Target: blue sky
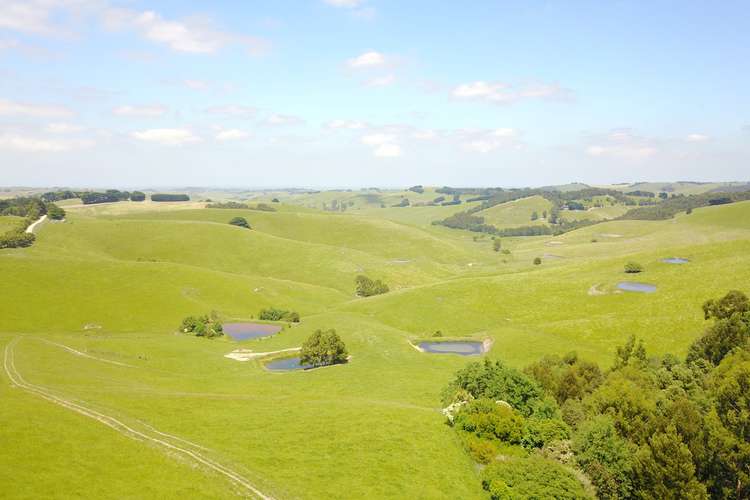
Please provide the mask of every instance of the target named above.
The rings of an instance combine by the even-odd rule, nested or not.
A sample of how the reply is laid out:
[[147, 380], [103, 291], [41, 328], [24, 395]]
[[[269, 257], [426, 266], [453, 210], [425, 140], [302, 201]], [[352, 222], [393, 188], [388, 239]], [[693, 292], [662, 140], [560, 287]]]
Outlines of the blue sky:
[[600, 183], [646, 180], [750, 180], [750, 5], [746, 2], [597, 2], [505, 1], [445, 2], [374, 0], [319, 0], [232, 2], [65, 0], [0, 0], [0, 185], [140, 186], [195, 185], [228, 186], [307, 186], [314, 187], [424, 184], [524, 186], [578, 181]]

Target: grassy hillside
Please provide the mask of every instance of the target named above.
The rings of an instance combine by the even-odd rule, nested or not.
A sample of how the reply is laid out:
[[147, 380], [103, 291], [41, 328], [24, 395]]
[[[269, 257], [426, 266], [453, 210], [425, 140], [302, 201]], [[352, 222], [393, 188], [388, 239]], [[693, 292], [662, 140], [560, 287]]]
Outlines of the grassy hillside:
[[[490, 238], [430, 225], [430, 219], [466, 206], [394, 208], [360, 207], [344, 213], [311, 210], [301, 195], [292, 203], [276, 204], [277, 211], [203, 209], [194, 204], [115, 204], [97, 207], [69, 207], [66, 223], [42, 225], [33, 247], [0, 251], [0, 295], [13, 299], [0, 301], [0, 349], [4, 351], [0, 440], [0, 482], [13, 485], [16, 497], [63, 496], [191, 498], [228, 498], [249, 492], [206, 464], [147, 439], [136, 439], [53, 400], [57, 398], [115, 418], [138, 432], [190, 450], [241, 475], [266, 494], [279, 498], [483, 498], [475, 467], [439, 411], [440, 391], [469, 358], [420, 353], [408, 343], [440, 329], [446, 335], [493, 339], [489, 356], [519, 367], [543, 355], [577, 350], [580, 356], [609, 367], [616, 347], [633, 333], [644, 339], [649, 353], [683, 353], [704, 327], [701, 302], [736, 288], [750, 293], [750, 202], [702, 208], [666, 221], [610, 221], [555, 237], [507, 238], [501, 243], [512, 253], [493, 252]], [[306, 372], [270, 373], [258, 360], [239, 362], [223, 356], [238, 347], [264, 352], [299, 346], [316, 328], [336, 328], [352, 356], [350, 364]], [[300, 311], [303, 320], [272, 338], [239, 343], [226, 338], [208, 340], [175, 333], [183, 316], [217, 311], [224, 319], [249, 319], [269, 305]], [[529, 225], [532, 210], [543, 211], [546, 200], [532, 197], [488, 209], [503, 224]], [[636, 279], [659, 287], [653, 295], [618, 292], [615, 285], [627, 279], [622, 266], [632, 259], [646, 268]], [[386, 281], [393, 291], [366, 299], [354, 296], [354, 277], [362, 273]], [[226, 223], [234, 216], [245, 216], [254, 229], [237, 228]], [[19, 376], [49, 398], [11, 383]], [[661, 258], [688, 257], [689, 265], [666, 265]]]
[[[537, 195], [505, 203], [500, 204], [478, 212], [475, 215], [484, 217], [487, 224], [493, 225], [499, 229], [540, 224], [545, 224], [546, 222], [543, 218], [543, 213], [551, 210], [553, 205], [550, 201], [541, 196]], [[538, 215], [538, 219], [533, 221], [530, 219], [535, 211]]]

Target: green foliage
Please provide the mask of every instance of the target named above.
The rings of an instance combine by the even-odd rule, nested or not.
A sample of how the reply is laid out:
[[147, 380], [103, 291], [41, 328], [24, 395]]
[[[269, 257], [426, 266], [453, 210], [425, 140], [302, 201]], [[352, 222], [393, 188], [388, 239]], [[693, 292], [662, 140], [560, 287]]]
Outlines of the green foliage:
[[234, 225], [240, 227], [251, 229], [251, 227], [247, 220], [243, 217], [233, 217], [229, 222], [230, 225]]
[[463, 407], [455, 417], [453, 424], [457, 430], [472, 434], [479, 438], [502, 441], [511, 444], [520, 444], [524, 434], [524, 418], [507, 404], [497, 403], [491, 399], [481, 398], [470, 402]]
[[111, 189], [104, 192], [84, 192], [79, 195], [84, 205], [116, 202], [128, 200], [130, 197], [130, 193], [126, 191], [122, 191]]
[[179, 330], [185, 333], [189, 333], [199, 337], [213, 338], [216, 337], [223, 336], [223, 326], [216, 314], [212, 312], [210, 315], [196, 316], [189, 316], [183, 319]]
[[533, 261], [533, 264], [536, 265], [541, 265], [542, 263], [542, 259], [539, 257], [535, 257]]
[[300, 316], [297, 312], [293, 311], [284, 310], [270, 307], [272, 308], [262, 309], [259, 314], [259, 319], [263, 320], [272, 321], [279, 321], [300, 322]]
[[502, 246], [501, 241], [499, 238], [497, 238], [493, 240], [493, 249], [495, 252], [499, 252], [500, 251]]
[[703, 310], [705, 319], [715, 319], [713, 324], [707, 328], [703, 335], [692, 344], [688, 353], [688, 362], [694, 362], [703, 359], [715, 365], [719, 364], [723, 358], [735, 348], [746, 346], [750, 338], [750, 301], [745, 294], [739, 291], [731, 291], [721, 299], [711, 299], [704, 303]]
[[486, 358], [483, 362], [474, 362], [457, 372], [455, 378], [443, 391], [443, 401], [446, 405], [451, 403], [458, 392], [465, 391], [475, 399], [485, 398], [495, 401], [501, 400], [506, 402], [523, 416], [530, 416], [534, 411], [534, 406], [543, 396], [543, 392], [540, 386], [530, 378], [517, 370], [506, 366], [500, 360], [493, 362]]
[[30, 233], [25, 233], [23, 229], [12, 230], [4, 234], [0, 235], [0, 249], [9, 248], [19, 248], [31, 246], [35, 240], [35, 235]]
[[643, 267], [639, 263], [633, 262], [632, 261], [625, 264], [624, 268], [624, 272], [634, 274], [643, 272]]
[[140, 191], [134, 191], [130, 193], [130, 200], [134, 202], [141, 202], [145, 201], [146, 197], [145, 193], [144, 193]]
[[402, 198], [400, 202], [391, 206], [395, 207], [406, 207], [410, 206], [410, 202], [408, 198]]
[[380, 280], [373, 280], [368, 277], [363, 275], [358, 275], [355, 280], [356, 288], [356, 292], [358, 296], [367, 297], [386, 293], [390, 290], [388, 286]]
[[622, 215], [619, 219], [640, 220], [660, 220], [673, 218], [678, 213], [687, 211], [691, 211], [696, 208], [713, 205], [731, 203], [742, 201], [750, 200], [750, 191], [744, 191], [733, 193], [710, 193], [685, 196], [681, 195], [672, 197], [652, 206], [635, 208]]
[[588, 498], [581, 484], [573, 474], [555, 462], [538, 457], [533, 456], [528, 458], [512, 458], [492, 463], [483, 470], [481, 477], [483, 487], [489, 494], [492, 500], [547, 499], [552, 498], [563, 500]]
[[47, 214], [50, 219], [55, 220], [61, 220], [65, 218], [66, 213], [63, 209], [56, 205], [52, 203], [47, 203]]
[[414, 192], [421, 194], [424, 193], [424, 187], [421, 185], [417, 185], [409, 188], [408, 190]]
[[156, 202], [175, 202], [190, 201], [190, 197], [186, 194], [173, 194], [157, 193], [151, 195], [151, 201]]
[[553, 355], [544, 357], [537, 362], [528, 366], [524, 371], [540, 383], [546, 392], [554, 397], [559, 405], [563, 405], [568, 399], [581, 399], [595, 390], [602, 382], [604, 377], [598, 365], [579, 359], [574, 351], [562, 358]]
[[713, 318], [718, 319], [728, 319], [735, 314], [742, 314], [750, 311], [750, 300], [742, 291], [734, 290], [729, 292], [723, 297], [719, 299], [710, 299], [702, 305], [705, 320]]
[[348, 354], [345, 345], [334, 329], [330, 329], [325, 331], [318, 329], [303, 343], [300, 355], [300, 360], [302, 364], [308, 364], [315, 367], [343, 363], [347, 361]]
[[633, 486], [631, 477], [633, 464], [631, 448], [627, 441], [619, 436], [611, 417], [604, 415], [599, 415], [582, 425], [573, 438], [573, 449], [577, 462], [591, 480], [597, 490], [598, 497], [604, 499], [631, 498]]

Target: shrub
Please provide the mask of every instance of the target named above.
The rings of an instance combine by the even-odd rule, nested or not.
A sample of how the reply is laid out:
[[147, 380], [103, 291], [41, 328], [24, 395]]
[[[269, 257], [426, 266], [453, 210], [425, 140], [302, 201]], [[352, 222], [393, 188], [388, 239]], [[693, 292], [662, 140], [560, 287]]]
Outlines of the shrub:
[[330, 329], [325, 331], [318, 329], [303, 343], [300, 356], [300, 362], [303, 364], [308, 364], [315, 367], [342, 363], [346, 362], [348, 354], [345, 345], [334, 329]]
[[263, 320], [272, 321], [279, 321], [300, 322], [300, 316], [297, 312], [273, 308], [268, 308], [260, 311], [259, 315], [259, 319]]
[[187, 194], [170, 194], [159, 193], [150, 195], [153, 202], [172, 202], [189, 201], [190, 199]]
[[420, 194], [424, 192], [424, 189], [422, 185], [417, 185], [409, 188], [409, 191], [415, 192]]
[[639, 264], [635, 262], [629, 262], [625, 265], [624, 269], [625, 273], [635, 274], [636, 273], [640, 273], [643, 271], [643, 267]]
[[493, 400], [486, 398], [471, 401], [461, 409], [454, 419], [453, 425], [458, 430], [472, 434], [479, 438], [502, 441], [511, 444], [520, 444], [524, 434], [524, 418], [507, 404], [497, 403]]
[[495, 252], [499, 252], [500, 251], [502, 246], [501, 241], [499, 238], [495, 238], [493, 242], [493, 249]]
[[536, 265], [540, 265], [542, 263], [542, 259], [540, 257], [536, 257], [535, 259], [534, 257], [533, 264]]
[[233, 217], [229, 222], [230, 225], [234, 225], [240, 227], [251, 229], [251, 227], [247, 220], [243, 217]]
[[29, 247], [35, 240], [35, 235], [30, 233], [25, 233], [23, 229], [16, 229], [8, 232], [4, 234], [0, 235], [0, 249], [7, 248], [12, 248]]
[[273, 203], [280, 203], [280, 200], [278, 198], [274, 198], [270, 201]]
[[386, 293], [389, 291], [389, 287], [380, 280], [373, 280], [364, 275], [360, 275], [355, 279], [356, 287], [356, 292], [358, 296], [367, 297]]
[[441, 330], [438, 330], [433, 333], [432, 337], [443, 337], [443, 334]]

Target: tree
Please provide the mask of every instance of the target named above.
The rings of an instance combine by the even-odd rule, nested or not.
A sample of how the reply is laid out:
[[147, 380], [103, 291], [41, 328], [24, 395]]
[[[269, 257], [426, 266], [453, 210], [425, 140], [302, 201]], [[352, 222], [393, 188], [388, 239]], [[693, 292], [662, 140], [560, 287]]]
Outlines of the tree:
[[272, 201], [272, 203], [280, 203], [280, 200], [278, 198], [274, 198], [270, 201]]
[[223, 326], [215, 312], [213, 312], [209, 315], [199, 316], [189, 316], [183, 319], [179, 330], [185, 333], [190, 333], [196, 336], [201, 337], [212, 338], [224, 335]]
[[65, 218], [66, 212], [61, 208], [55, 204], [49, 203], [47, 206], [47, 214], [50, 219], [55, 220], [61, 220]]
[[510, 458], [500, 461], [495, 461], [484, 469], [481, 474], [483, 488], [489, 493], [491, 500], [546, 499], [553, 498], [560, 500], [575, 500], [588, 498], [581, 484], [573, 474], [554, 461], [532, 456], [528, 458]]
[[308, 364], [315, 367], [343, 363], [347, 361], [348, 354], [344, 343], [333, 328], [325, 331], [318, 329], [303, 343], [300, 356], [300, 362], [303, 364]]
[[531, 215], [531, 221], [535, 221], [539, 219], [539, 215], [537, 211], [533, 211], [533, 213]]
[[244, 228], [251, 229], [251, 227], [247, 220], [243, 217], [233, 217], [229, 222], [229, 224]]
[[495, 252], [499, 252], [500, 251], [502, 246], [501, 241], [499, 238], [495, 238], [493, 242], [493, 249]]
[[695, 475], [695, 467], [692, 460], [692, 455], [687, 446], [683, 443], [674, 426], [670, 424], [664, 432], [657, 433], [648, 439], [647, 445], [641, 446], [635, 456], [634, 466], [638, 492], [641, 498], [677, 499], [704, 499], [708, 498], [705, 486], [699, 482]]
[[542, 263], [542, 259], [539, 257], [535, 257], [533, 261], [533, 264], [536, 265], [540, 265]]
[[141, 202], [145, 201], [146, 197], [145, 193], [144, 193], [140, 191], [133, 191], [130, 195], [130, 200], [134, 202]]
[[573, 448], [577, 462], [589, 477], [597, 489], [598, 497], [602, 499], [630, 498], [632, 487], [631, 477], [633, 461], [628, 442], [619, 436], [612, 420], [609, 416], [602, 415], [582, 424], [578, 432], [573, 437]]
[[639, 264], [635, 262], [629, 262], [625, 265], [624, 269], [625, 273], [635, 274], [636, 273], [640, 273], [643, 271], [643, 267]]
[[734, 290], [729, 292], [723, 297], [719, 299], [711, 299], [705, 302], [702, 306], [705, 320], [713, 318], [720, 319], [727, 319], [736, 313], [741, 314], [750, 311], [750, 301], [746, 295], [740, 291]]
[[355, 280], [356, 288], [356, 292], [358, 296], [367, 297], [386, 293], [390, 290], [388, 286], [380, 280], [373, 280], [368, 277], [363, 275], [358, 275]]

